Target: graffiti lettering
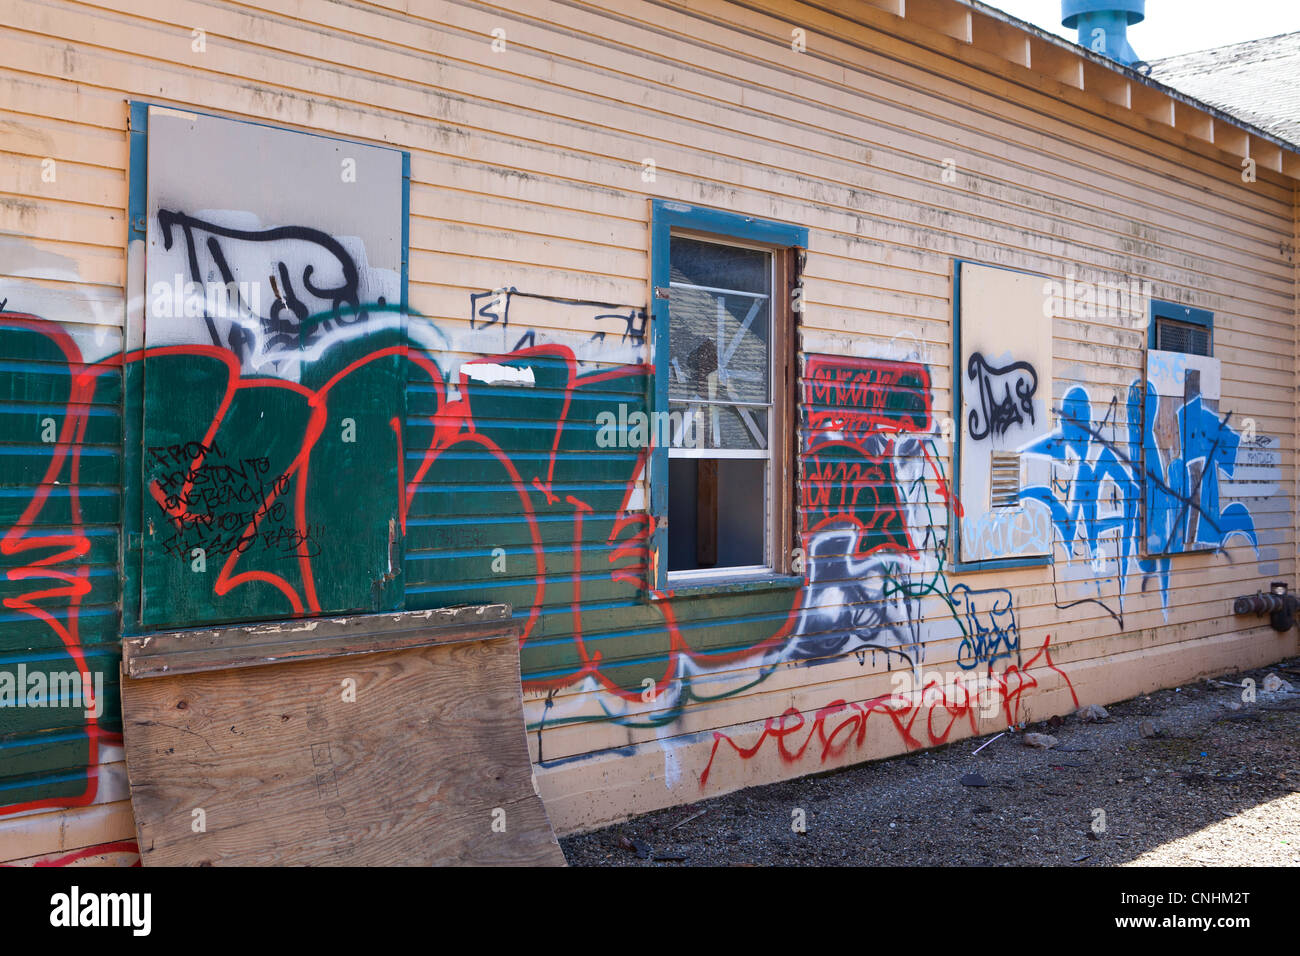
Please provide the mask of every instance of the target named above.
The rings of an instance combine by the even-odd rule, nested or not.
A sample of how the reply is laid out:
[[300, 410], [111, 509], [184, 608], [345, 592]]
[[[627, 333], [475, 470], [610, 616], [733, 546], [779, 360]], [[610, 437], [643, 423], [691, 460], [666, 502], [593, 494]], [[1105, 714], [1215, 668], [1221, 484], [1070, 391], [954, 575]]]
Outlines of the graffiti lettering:
[[[178, 230], [183, 237], [191, 281], [207, 285], [210, 272], [215, 271], [223, 287], [234, 290], [238, 300], [215, 315], [205, 308], [204, 316], [211, 343], [230, 349], [243, 364], [266, 365], [279, 372], [285, 360], [317, 344], [337, 328], [366, 325], [371, 313], [362, 307], [361, 271], [352, 254], [332, 235], [310, 227], [297, 225], [255, 230], [234, 228], [171, 210], [161, 210], [157, 213], [165, 250], [172, 250]], [[256, 302], [244, 300], [237, 291], [251, 286], [247, 278], [268, 282], [273, 294], [269, 311], [261, 315]], [[381, 311], [388, 305], [382, 296], [374, 303]]]
[[929, 374], [925, 368], [917, 364], [876, 360], [843, 359], [815, 356], [809, 359], [806, 371], [809, 426], [819, 432], [837, 433], [846, 441], [862, 440], [874, 430], [918, 433], [927, 431], [930, 426]]
[[[1021, 720], [1022, 697], [1040, 684], [1031, 671], [1043, 667], [1059, 676], [1077, 708], [1079, 700], [1067, 675], [1051, 662], [1049, 635], [1042, 647], [1023, 667], [1012, 665], [972, 693], [964, 683], [956, 683], [956, 696], [948, 697], [948, 684], [929, 683], [923, 688], [919, 701], [916, 694], [884, 696], [861, 702], [837, 700], [813, 712], [811, 724], [806, 714], [794, 708], [768, 719], [756, 742], [748, 746], [737, 744], [729, 734], [715, 731], [712, 752], [701, 778], [701, 789], [705, 786], [723, 743], [743, 761], [755, 757], [769, 741], [774, 743], [778, 757], [787, 764], [796, 764], [812, 753], [821, 765], [848, 752], [852, 748], [861, 750], [866, 744], [869, 719], [874, 715], [884, 715], [908, 750], [947, 743], [957, 725], [967, 723], [972, 735], [979, 733], [979, 716], [998, 711], [1007, 725]], [[802, 738], [796, 749], [791, 745]], [[924, 717], [923, 729], [918, 722]]]
[[981, 353], [974, 353], [968, 359], [967, 377], [975, 384], [981, 407], [970, 411], [968, 418], [970, 437], [974, 440], [982, 440], [991, 434], [1001, 436], [1014, 426], [1022, 425], [1027, 418], [1032, 425], [1035, 421], [1033, 399], [1037, 389], [1037, 373], [1029, 362], [1017, 362], [999, 367], [990, 366]]
[[176, 529], [176, 533], [159, 541], [165, 554], [187, 560], [196, 547], [209, 556], [244, 554], [260, 542], [262, 550], [276, 550], [281, 554], [309, 558], [320, 553], [321, 524], [312, 524], [301, 529], [282, 526], [291, 515], [284, 500], [291, 488], [291, 474], [272, 474], [270, 461], [266, 456], [248, 457], [227, 464], [221, 445], [214, 439], [210, 444], [194, 441], [176, 445], [148, 447], [152, 461], [167, 467], [186, 463], [187, 468], [156, 473], [150, 488], [164, 519]]
[[973, 553], [995, 558], [1016, 556], [1024, 554], [1048, 554], [1052, 546], [1052, 518], [1045, 508], [1032, 506], [1018, 509], [1010, 515], [993, 512], [966, 515], [960, 520], [963, 539]]
[[915, 668], [923, 655], [923, 601], [935, 599], [958, 631], [965, 629], [964, 619], [956, 615], [942, 568], [947, 536], [930, 493], [933, 480], [946, 508], [961, 512], [948, 490], [933, 435], [929, 371], [917, 363], [815, 355], [807, 360], [805, 397], [810, 428], [803, 460], [803, 494], [808, 583], [794, 636], [782, 654], [792, 660], [822, 660], [866, 648]]
[[[116, 355], [94, 363], [83, 361], [81, 349], [64, 328], [26, 313], [0, 313], [0, 354], [33, 358], [48, 369], [58, 369], [61, 393], [41, 401], [61, 404], [56, 442], [34, 446], [31, 478], [24, 478], [24, 462], [12, 455], [0, 462], [0, 486], [29, 489], [0, 540], [0, 606], [12, 614], [1, 629], [7, 647], [46, 647], [40, 669], [45, 674], [117, 671], [110, 647], [115, 636], [99, 627], [94, 615], [83, 615], [83, 605], [96, 596], [91, 563], [102, 560], [103, 532], [92, 527], [85, 510], [92, 502], [82, 484], [87, 465], [87, 433], [92, 430], [95, 407], [121, 388], [121, 357]], [[60, 773], [56, 779], [33, 786], [9, 776], [0, 816], [44, 808], [81, 806], [93, 803], [98, 792], [97, 775], [89, 769], [98, 765], [103, 746], [121, 744], [120, 714], [114, 700], [107, 708], [97, 705], [85, 713], [69, 709], [58, 730], [73, 751], [60, 759], [78, 761], [85, 769], [84, 775]], [[29, 724], [48, 733], [52, 724], [45, 717], [34, 724], [15, 710], [5, 717], [6, 734], [21, 734]], [[118, 542], [109, 531], [110, 554], [116, 554]], [[11, 663], [0, 667], [12, 673], [17, 667]], [[89, 640], [83, 640], [83, 629], [91, 628]]]
[[1013, 606], [1011, 592], [1004, 589], [975, 591], [964, 585], [956, 585], [950, 593], [955, 610], [966, 620], [966, 632], [959, 646], [957, 660], [959, 667], [968, 670], [1012, 656], [1019, 651], [1020, 641]]

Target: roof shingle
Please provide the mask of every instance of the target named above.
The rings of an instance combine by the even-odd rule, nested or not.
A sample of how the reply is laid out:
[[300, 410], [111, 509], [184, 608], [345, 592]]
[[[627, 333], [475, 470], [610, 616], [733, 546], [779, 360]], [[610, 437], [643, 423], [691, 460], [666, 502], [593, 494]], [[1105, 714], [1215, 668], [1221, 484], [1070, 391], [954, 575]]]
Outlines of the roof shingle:
[[1153, 61], [1150, 75], [1155, 79], [1293, 144], [1300, 143], [1300, 31]]

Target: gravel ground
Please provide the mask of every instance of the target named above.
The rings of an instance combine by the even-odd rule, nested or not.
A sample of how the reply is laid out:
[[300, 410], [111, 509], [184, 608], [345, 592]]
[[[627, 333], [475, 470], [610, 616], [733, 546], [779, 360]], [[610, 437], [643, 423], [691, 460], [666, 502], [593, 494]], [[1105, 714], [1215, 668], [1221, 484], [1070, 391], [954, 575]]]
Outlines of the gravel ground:
[[[559, 841], [571, 866], [784, 865], [1045, 865], [1300, 866], [1300, 659], [1221, 680], [1254, 679], [1258, 690], [1255, 703], [1241, 703], [1242, 690], [1209, 680], [1115, 704], [1101, 722], [1085, 722], [1074, 714], [1054, 728], [1045, 722], [1023, 730], [1054, 735], [1058, 744], [1048, 751], [1024, 746], [1021, 733], [971, 740], [827, 774], [760, 787], [649, 814], [628, 822]], [[1262, 692], [1264, 679], [1271, 672], [1292, 683], [1294, 692]], [[806, 833], [795, 833], [791, 823], [795, 808], [804, 810]]]

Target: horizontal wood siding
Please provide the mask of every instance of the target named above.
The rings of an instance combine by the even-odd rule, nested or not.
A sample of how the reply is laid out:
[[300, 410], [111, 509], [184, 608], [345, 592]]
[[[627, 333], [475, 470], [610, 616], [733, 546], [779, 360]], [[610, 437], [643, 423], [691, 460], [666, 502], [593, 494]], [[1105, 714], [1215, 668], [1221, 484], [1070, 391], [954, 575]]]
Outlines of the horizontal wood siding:
[[[97, 360], [121, 353], [128, 198], [127, 100], [142, 100], [397, 147], [411, 152], [409, 299], [430, 353], [450, 382], [463, 362], [493, 356], [535, 369], [536, 387], [469, 385], [467, 408], [449, 410], [432, 387], [409, 389], [406, 448], [428, 448], [446, 426], [479, 436], [450, 442], [414, 489], [407, 532], [407, 606], [509, 601], [528, 630], [521, 652], [531, 752], [557, 828], [574, 829], [640, 809], [925, 744], [871, 719], [870, 740], [782, 760], [764, 725], [793, 707], [807, 729], [784, 743], [798, 751], [824, 708], [889, 696], [894, 676], [885, 655], [862, 651], [810, 668], [792, 653], [804, 590], [645, 602], [640, 595], [649, 489], [640, 453], [596, 444], [601, 412], [647, 410], [649, 350], [636, 317], [649, 306], [649, 198], [663, 198], [808, 227], [810, 234], [799, 328], [801, 403], [817, 356], [922, 365], [929, 379], [927, 522], [911, 529], [938, 577], [923, 605], [924, 670], [955, 670], [963, 637], [947, 601], [956, 586], [1012, 591], [1022, 666], [1039, 680], [1017, 715], [1044, 716], [1132, 689], [1296, 651], [1295, 634], [1280, 638], [1258, 620], [1232, 617], [1231, 598], [1281, 579], [1296, 584], [1296, 196], [1293, 182], [1266, 168], [1248, 185], [1236, 165], [1118, 121], [1114, 106], [1078, 107], [945, 41], [930, 49], [871, 28], [851, 0], [659, 0], [527, 0], [504, 7], [472, 2], [217, 0], [10, 0], [0, 34], [0, 288], [6, 309], [72, 329]], [[1213, 311], [1225, 414], [1252, 425], [1278, 459], [1225, 482], [1223, 496], [1250, 507], [1261, 553], [1236, 535], [1222, 553], [1175, 556], [1166, 594], [1157, 577], [1128, 580], [1121, 600], [1065, 608], [1050, 566], [963, 575], [952, 572], [945, 481], [952, 482], [952, 262], [954, 257], [1085, 282], [1146, 281], [1155, 297]], [[0, 859], [33, 859], [131, 839], [112, 737], [90, 757], [84, 728], [19, 725], [0, 734]], [[75, 559], [79, 651], [107, 660], [117, 653], [118, 574], [121, 378], [107, 371], [94, 392], [81, 447], [81, 528], [91, 547]], [[47, 411], [58, 419], [68, 373], [27, 346], [0, 356], [0, 533], [17, 527], [49, 460], [31, 431]], [[1147, 332], [1131, 322], [1055, 316], [1053, 408], [1082, 387], [1096, 423], [1125, 409], [1131, 384], [1144, 378]], [[8, 601], [0, 614], [0, 666], [66, 652], [57, 627]], [[483, 319], [481, 294], [511, 288], [510, 325]], [[62, 532], [70, 526], [62, 484], [40, 519]], [[29, 559], [4, 550], [5, 598], [28, 589], [12, 573]], [[804, 482], [797, 522], [808, 546], [817, 521]], [[801, 473], [808, 475], [809, 409], [801, 409]], [[807, 51], [790, 48], [793, 28], [807, 30]], [[43, 600], [66, 621], [72, 601]], [[96, 824], [58, 830], [94, 810]], [[408, 451], [408, 480], [421, 458]]]

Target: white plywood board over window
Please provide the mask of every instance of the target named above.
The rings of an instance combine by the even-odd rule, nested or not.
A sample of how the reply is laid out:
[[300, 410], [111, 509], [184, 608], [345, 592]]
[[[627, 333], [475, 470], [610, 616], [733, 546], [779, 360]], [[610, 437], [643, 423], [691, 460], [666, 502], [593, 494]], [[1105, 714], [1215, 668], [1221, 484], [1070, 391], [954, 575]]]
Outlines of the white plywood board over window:
[[960, 448], [959, 493], [963, 508], [960, 539], [960, 561], [970, 563], [1047, 557], [1051, 547], [1051, 520], [1045, 504], [1021, 498], [1019, 490], [1050, 485], [1050, 462], [1042, 456], [1025, 454], [1027, 448], [1052, 433], [1051, 399], [1053, 375], [1052, 324], [1042, 277], [970, 263], [960, 263], [957, 277], [959, 301]]
[[400, 322], [397, 312], [381, 307], [401, 304], [402, 215], [402, 159], [400, 151], [195, 113], [151, 106], [149, 113], [145, 343], [150, 347], [203, 343], [236, 351], [244, 372], [299, 381], [302, 365], [343, 334], [302, 318], [338, 314], [333, 325], [347, 326], [354, 338]]

